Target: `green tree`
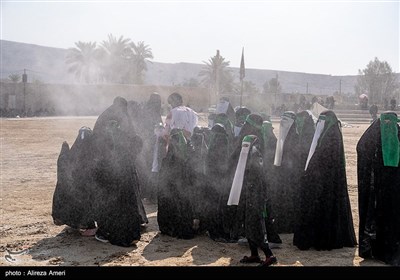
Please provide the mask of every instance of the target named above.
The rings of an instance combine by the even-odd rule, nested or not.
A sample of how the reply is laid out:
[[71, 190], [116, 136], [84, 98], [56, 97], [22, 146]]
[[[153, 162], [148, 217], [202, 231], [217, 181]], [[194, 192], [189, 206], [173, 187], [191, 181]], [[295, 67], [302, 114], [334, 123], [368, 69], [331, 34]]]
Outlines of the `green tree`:
[[18, 83], [21, 79], [21, 75], [16, 73], [12, 73], [14, 74], [11, 74], [8, 76], [9, 80], [10, 80], [14, 83]]
[[376, 56], [374, 60], [369, 62], [365, 69], [358, 71], [359, 75], [357, 79], [357, 83], [355, 87], [355, 91], [357, 96], [365, 92], [368, 95], [370, 104], [377, 102], [382, 103], [383, 99], [389, 99], [396, 91], [399, 87], [396, 77], [395, 73], [393, 73], [391, 66], [385, 61], [380, 61]]
[[202, 61], [206, 64], [199, 73], [199, 77], [201, 77], [201, 84], [205, 86], [210, 88], [217, 96], [224, 93], [233, 93], [233, 78], [231, 72], [227, 67], [229, 66], [230, 62], [225, 60], [225, 58], [220, 55], [219, 50], [217, 50], [217, 54], [209, 59], [208, 62]]
[[69, 48], [66, 58], [66, 62], [69, 66], [68, 71], [74, 73], [76, 78], [79, 82], [92, 83], [98, 79], [98, 50], [96, 47], [96, 42], [82, 42], [80, 41], [75, 43], [75, 48]]
[[149, 59], [153, 59], [153, 56], [151, 48], [142, 41], [139, 41], [136, 45], [133, 41], [130, 45], [131, 48], [133, 52], [133, 58], [132, 56], [133, 63], [134, 79], [134, 83], [141, 84], [143, 84], [144, 76], [144, 72], [148, 71], [147, 70], [147, 66], [146, 61]]
[[117, 39], [116, 37], [109, 33], [107, 41], [103, 41], [101, 45], [102, 74], [105, 80], [112, 83], [125, 83], [129, 82], [129, 78], [128, 78], [131, 67], [129, 63], [133, 56], [132, 51], [130, 47], [130, 39], [121, 36]]
[[269, 92], [273, 94], [280, 94], [281, 92], [281, 85], [278, 79], [278, 76], [275, 77], [277, 78], [271, 78], [269, 81]]
[[267, 80], [263, 85], [263, 89], [262, 93], [265, 94], [267, 94], [269, 91], [269, 83]]
[[[243, 81], [243, 94], [250, 95], [256, 95], [260, 94], [260, 90], [259, 90], [254, 82], [250, 81]], [[240, 84], [235, 84], [234, 90], [235, 94], [240, 94], [240, 88], [241, 88]]]

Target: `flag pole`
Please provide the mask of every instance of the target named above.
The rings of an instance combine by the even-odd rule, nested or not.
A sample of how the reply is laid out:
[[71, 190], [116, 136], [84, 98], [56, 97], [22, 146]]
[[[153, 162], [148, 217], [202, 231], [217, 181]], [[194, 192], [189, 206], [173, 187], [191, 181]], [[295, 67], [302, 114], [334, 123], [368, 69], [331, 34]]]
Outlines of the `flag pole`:
[[243, 87], [243, 79], [241, 79], [241, 83], [240, 98], [240, 107], [242, 107], [242, 101]]
[[240, 95], [240, 107], [242, 107], [242, 103], [243, 87], [243, 80], [245, 76], [245, 72], [244, 57], [244, 46], [242, 49], [241, 63], [240, 66], [240, 80], [241, 84]]

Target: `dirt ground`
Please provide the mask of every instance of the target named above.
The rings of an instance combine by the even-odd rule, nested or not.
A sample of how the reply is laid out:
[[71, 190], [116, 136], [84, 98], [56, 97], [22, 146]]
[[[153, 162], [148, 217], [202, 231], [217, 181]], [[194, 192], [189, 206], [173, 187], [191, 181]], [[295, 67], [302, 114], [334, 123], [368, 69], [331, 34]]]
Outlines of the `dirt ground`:
[[[0, 266], [50, 266], [54, 265], [69, 266], [236, 266], [243, 266], [238, 261], [245, 255], [250, 254], [247, 245], [217, 243], [205, 236], [200, 236], [190, 240], [180, 240], [159, 234], [156, 218], [157, 205], [144, 201], [149, 223], [136, 247], [125, 248], [99, 242], [92, 237], [83, 237], [77, 232], [65, 226], [54, 226], [51, 215], [52, 198], [56, 183], [56, 162], [64, 139], [72, 146], [80, 127], [85, 126], [93, 127], [96, 117], [61, 117], [49, 118], [0, 119], [1, 130], [0, 203], [1, 218], [0, 231]], [[364, 260], [358, 256], [358, 248], [346, 248], [329, 251], [301, 251], [292, 245], [293, 234], [281, 234], [283, 242], [281, 249], [272, 249], [278, 260], [277, 266], [375, 266], [384, 264], [378, 261]], [[356, 143], [369, 124], [352, 124], [342, 129], [346, 156], [347, 177], [355, 230], [358, 237], [357, 170]], [[12, 255], [12, 260], [5, 257], [10, 252], [25, 250], [22, 255]], [[277, 133], [278, 123], [274, 123], [275, 133]]]

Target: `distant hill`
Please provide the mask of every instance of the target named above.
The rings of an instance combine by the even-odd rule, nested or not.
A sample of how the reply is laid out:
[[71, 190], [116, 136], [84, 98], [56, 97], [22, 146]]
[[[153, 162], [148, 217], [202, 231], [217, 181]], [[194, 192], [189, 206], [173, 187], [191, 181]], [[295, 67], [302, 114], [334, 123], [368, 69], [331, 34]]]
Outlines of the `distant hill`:
[[[67, 49], [55, 48], [3, 40], [0, 40], [1, 46], [1, 56], [2, 62], [0, 79], [6, 79], [12, 73], [23, 74], [23, 69], [27, 69], [28, 79], [29, 82], [36, 80], [47, 83], [57, 84], [67, 84], [74, 83], [74, 75], [67, 72], [67, 66], [65, 63], [65, 57], [67, 53]], [[264, 83], [277, 75], [283, 92], [288, 93], [305, 93], [308, 82], [308, 92], [314, 94], [323, 94], [327, 95], [339, 90], [339, 85], [341, 80], [341, 92], [346, 93], [353, 93], [355, 84], [357, 80], [357, 76], [335, 76], [319, 74], [312, 74], [274, 70], [252, 69], [246, 69], [246, 75], [245, 80], [254, 82], [261, 91]], [[199, 80], [198, 74], [204, 64], [182, 63], [166, 63], [152, 62], [148, 64], [148, 70], [145, 80], [146, 84], [162, 85], [166, 86], [183, 84], [193, 78]], [[239, 68], [231, 68], [233, 74], [238, 82]]]

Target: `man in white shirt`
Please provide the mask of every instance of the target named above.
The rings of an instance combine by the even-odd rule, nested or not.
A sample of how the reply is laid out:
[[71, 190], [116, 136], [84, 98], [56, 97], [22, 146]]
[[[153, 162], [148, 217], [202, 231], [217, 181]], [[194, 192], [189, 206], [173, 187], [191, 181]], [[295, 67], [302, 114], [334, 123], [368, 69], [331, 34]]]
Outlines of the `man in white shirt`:
[[184, 135], [186, 139], [190, 139], [193, 133], [194, 128], [197, 126], [198, 120], [198, 116], [196, 112], [190, 108], [182, 105], [183, 101], [182, 97], [179, 93], [173, 92], [168, 98], [168, 102], [172, 107], [171, 111], [168, 114], [165, 121], [165, 126], [164, 135], [168, 137], [171, 130], [175, 128], [183, 130]]

